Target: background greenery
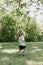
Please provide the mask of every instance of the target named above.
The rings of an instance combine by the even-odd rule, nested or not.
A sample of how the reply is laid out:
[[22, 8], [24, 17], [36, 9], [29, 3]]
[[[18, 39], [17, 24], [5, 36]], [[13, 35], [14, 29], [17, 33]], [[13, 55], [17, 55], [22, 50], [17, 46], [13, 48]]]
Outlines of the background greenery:
[[0, 32], [0, 41], [17, 41], [18, 37], [19, 37], [20, 33], [21, 30], [25, 30], [26, 34], [26, 41], [39, 41], [40, 39], [40, 42], [42, 37], [40, 35], [40, 31], [38, 30], [37, 23], [36, 25], [35, 19], [28, 17], [28, 18], [24, 16], [24, 17], [21, 21], [20, 19], [17, 15], [17, 18], [14, 17], [9, 15], [4, 15], [1, 19], [0, 21], [1, 25]]
[[[29, 12], [28, 7], [30, 7], [32, 3], [36, 3], [39, 7], [40, 3], [39, 3], [40, 1], [42, 5], [43, 1], [43, 0], [37, 0], [37, 3], [35, 0], [35, 2], [32, 0], [29, 1], [32, 2], [27, 4], [27, 2], [23, 3], [22, 4], [22, 0], [4, 0], [4, 1], [3, 5], [1, 2], [0, 5], [0, 42], [3, 41], [4, 42], [5, 41], [9, 42], [7, 41], [17, 41], [20, 34], [21, 29], [22, 30], [25, 30], [26, 34], [26, 39], [25, 37], [26, 41], [43, 41], [43, 31], [42, 33], [40, 27], [36, 22], [36, 16], [33, 18], [28, 15], [30, 11]], [[22, 11], [23, 9], [24, 7], [26, 11]], [[37, 8], [37, 12], [38, 11], [41, 9]], [[27, 9], [26, 10], [26, 8], [27, 8]]]

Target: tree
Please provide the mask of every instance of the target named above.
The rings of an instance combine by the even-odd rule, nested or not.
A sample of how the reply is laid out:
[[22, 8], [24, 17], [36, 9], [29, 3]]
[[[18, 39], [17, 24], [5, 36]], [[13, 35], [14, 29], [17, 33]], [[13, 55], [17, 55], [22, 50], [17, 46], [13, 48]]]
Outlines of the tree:
[[[36, 0], [26, 0], [25, 2], [24, 0], [4, 0], [4, 3], [0, 6], [1, 9], [0, 9], [0, 14], [1, 16], [0, 16], [0, 19], [3, 22], [1, 23], [1, 32], [0, 33], [1, 33], [1, 36], [0, 37], [3, 37], [1, 38], [3, 41], [6, 41], [9, 40], [10, 41], [10, 40], [13, 40], [14, 41], [14, 40], [17, 40], [18, 37], [21, 30], [25, 30], [27, 34], [26, 40], [35, 41], [37, 40], [37, 35], [38, 33], [37, 33], [37, 24], [36, 24], [36, 20], [35, 20], [39, 11], [42, 9], [40, 8], [40, 3], [42, 5], [41, 1], [38, 0], [36, 1]], [[33, 17], [33, 16], [32, 17], [33, 17], [33, 19], [31, 18], [31, 16], [29, 15], [31, 11], [33, 11], [33, 12], [36, 15]], [[30, 10], [32, 6], [34, 9], [33, 10]], [[35, 19], [34, 18], [35, 17]], [[14, 23], [16, 23], [14, 24]], [[3, 29], [3, 28], [5, 28]], [[11, 37], [13, 37], [11, 38]], [[28, 1], [28, 2], [27, 2]], [[34, 11], [33, 11], [34, 10]], [[3, 38], [3, 39], [2, 38]]]

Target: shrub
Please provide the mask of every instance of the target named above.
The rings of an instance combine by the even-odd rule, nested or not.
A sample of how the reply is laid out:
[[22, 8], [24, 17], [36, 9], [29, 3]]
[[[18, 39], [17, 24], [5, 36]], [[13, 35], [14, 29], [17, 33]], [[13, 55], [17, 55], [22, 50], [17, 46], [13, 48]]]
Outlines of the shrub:
[[35, 20], [33, 19], [31, 19], [28, 23], [26, 27], [26, 31], [27, 35], [26, 40], [29, 41], [37, 41], [37, 25]]
[[16, 21], [14, 20], [13, 19], [11, 16], [5, 15], [7, 16], [3, 16], [1, 21], [2, 23], [2, 27], [1, 31], [2, 35], [1, 36], [3, 41], [14, 41], [15, 39], [15, 27]]
[[22, 21], [20, 17], [15, 17], [8, 15], [4, 15], [1, 20], [1, 26], [0, 37], [0, 41], [17, 41], [18, 37], [19, 37], [20, 33], [21, 30], [25, 30], [26, 32], [26, 41], [37, 41], [37, 25], [34, 19], [31, 19], [29, 16], [28, 18], [24, 16], [22, 19]]

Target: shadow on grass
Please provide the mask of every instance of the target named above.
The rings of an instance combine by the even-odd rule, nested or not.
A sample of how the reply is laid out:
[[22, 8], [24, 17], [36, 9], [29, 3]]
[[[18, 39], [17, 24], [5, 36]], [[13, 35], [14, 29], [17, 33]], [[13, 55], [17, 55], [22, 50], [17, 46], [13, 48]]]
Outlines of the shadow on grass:
[[43, 65], [43, 62], [36, 61], [32, 60], [28, 61], [26, 61], [26, 65]]

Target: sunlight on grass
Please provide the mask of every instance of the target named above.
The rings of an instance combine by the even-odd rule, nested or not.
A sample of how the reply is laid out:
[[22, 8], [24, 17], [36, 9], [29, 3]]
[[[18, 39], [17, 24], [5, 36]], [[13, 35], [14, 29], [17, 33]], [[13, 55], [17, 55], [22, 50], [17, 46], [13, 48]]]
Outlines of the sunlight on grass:
[[36, 53], [36, 50], [32, 50], [32, 51], [29, 52], [31, 53]]
[[1, 46], [0, 46], [1, 49], [3, 47]]
[[31, 60], [30, 61], [26, 61], [27, 65], [43, 65], [43, 62], [38, 62]]
[[43, 57], [37, 57], [37, 59], [40, 59], [38, 60], [43, 59]]
[[5, 60], [9, 60], [9, 57], [4, 57], [0, 59], [4, 61]]
[[42, 49], [36, 49], [36, 51], [42, 51]]
[[1, 42], [0, 44], [0, 48], [2, 48]]
[[35, 49], [39, 48], [37, 46], [33, 46], [34, 50]]
[[41, 49], [36, 48], [32, 50], [31, 49], [30, 53], [36, 53], [38, 50], [38, 52], [43, 50]]
[[30, 52], [30, 53], [34, 53], [42, 51], [42, 49], [37, 47], [38, 46], [33, 46], [31, 51]]
[[[43, 43], [41, 42], [28, 42], [27, 44], [27, 48], [26, 55], [24, 57], [23, 54], [20, 54], [19, 56], [18, 51], [18, 43], [16, 42], [11, 42], [10, 44], [10, 42], [6, 44], [6, 42], [4, 43], [0, 43], [0, 48], [1, 46], [0, 51], [0, 65], [43, 65]], [[22, 49], [21, 53], [23, 51]]]
[[5, 50], [1, 50], [1, 52], [7, 53], [11, 54], [9, 53], [17, 53], [18, 51], [18, 49], [3, 49]]

